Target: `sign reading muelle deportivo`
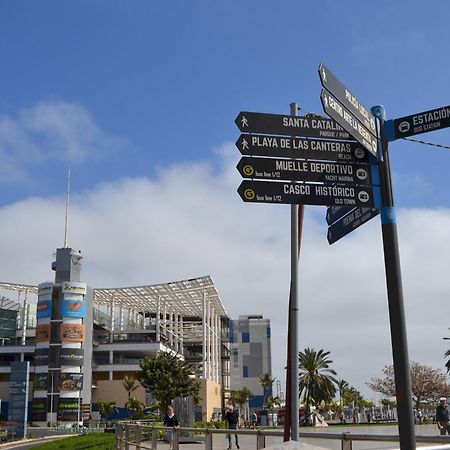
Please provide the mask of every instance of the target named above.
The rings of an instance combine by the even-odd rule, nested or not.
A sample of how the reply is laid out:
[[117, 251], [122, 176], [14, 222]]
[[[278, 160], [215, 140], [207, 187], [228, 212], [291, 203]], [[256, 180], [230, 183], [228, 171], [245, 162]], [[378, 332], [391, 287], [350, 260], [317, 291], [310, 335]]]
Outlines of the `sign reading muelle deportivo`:
[[297, 160], [274, 158], [262, 158], [242, 157], [238, 164], [237, 168], [241, 175], [245, 178], [300, 181], [333, 183], [363, 185], [367, 186], [371, 184], [369, 165], [339, 163], [326, 161], [315, 161]]

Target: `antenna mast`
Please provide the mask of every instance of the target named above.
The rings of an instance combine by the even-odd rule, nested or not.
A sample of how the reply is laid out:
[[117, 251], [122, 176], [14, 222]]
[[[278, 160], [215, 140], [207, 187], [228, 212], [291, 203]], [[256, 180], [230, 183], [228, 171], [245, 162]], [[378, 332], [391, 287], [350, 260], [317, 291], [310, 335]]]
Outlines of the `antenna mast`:
[[64, 240], [64, 248], [67, 248], [68, 234], [68, 216], [70, 201], [70, 189], [71, 169], [71, 162], [69, 162], [68, 166], [67, 187], [66, 207], [65, 210], [65, 219]]

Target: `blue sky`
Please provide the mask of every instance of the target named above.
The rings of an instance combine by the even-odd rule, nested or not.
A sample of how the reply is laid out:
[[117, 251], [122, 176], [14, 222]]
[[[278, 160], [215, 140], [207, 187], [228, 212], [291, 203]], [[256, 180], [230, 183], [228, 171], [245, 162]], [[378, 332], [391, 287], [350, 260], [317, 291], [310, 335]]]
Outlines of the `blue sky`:
[[[233, 144], [240, 134], [234, 122], [239, 110], [286, 114], [292, 101], [299, 103], [303, 112], [321, 112], [318, 66], [322, 61], [367, 106], [384, 104], [391, 119], [450, 104], [449, 79], [450, 3], [439, 1], [323, 1], [319, 2], [229, 1], [44, 1], [0, 1], [0, 254], [8, 256], [0, 265], [0, 280], [34, 284], [51, 278], [50, 263], [52, 250], [61, 245], [67, 162], [72, 161], [73, 208], [69, 235], [74, 246], [86, 252], [84, 277], [93, 286], [122, 286], [160, 282], [211, 274], [216, 281], [225, 306], [233, 317], [260, 311], [273, 320], [274, 376], [282, 377], [286, 304], [289, 282], [288, 207], [243, 204], [236, 191], [240, 180], [234, 167], [241, 156]], [[307, 214], [302, 274], [304, 293], [302, 346], [319, 346], [331, 350], [344, 377], [364, 391], [364, 383], [389, 361], [390, 350], [379, 225], [376, 219], [332, 248], [326, 243], [325, 208], [310, 207]], [[450, 212], [449, 184], [450, 151], [397, 140], [390, 148], [402, 252], [412, 358], [438, 367], [442, 366], [450, 289], [446, 284], [450, 238]], [[416, 137], [450, 146], [449, 129]], [[365, 330], [357, 333], [362, 348], [355, 348], [354, 335], [343, 333], [364, 322]], [[381, 347], [378, 357], [363, 351], [375, 341]], [[357, 369], [351, 364], [355, 357], [362, 361]], [[316, 331], [322, 328], [331, 332], [331, 336]], [[370, 331], [365, 317], [372, 317]]]
[[[72, 2], [42, 1], [38, 3], [2, 1], [0, 5], [0, 52], [2, 56], [0, 111], [14, 118], [23, 110], [42, 102], [61, 102], [83, 106], [103, 132], [124, 141], [112, 155], [86, 159], [74, 171], [74, 189], [93, 187], [97, 182], [124, 176], [146, 176], [158, 166], [175, 161], [198, 161], [211, 157], [211, 149], [236, 138], [238, 133], [233, 121], [239, 110], [286, 113], [290, 102], [297, 101], [305, 111], [321, 112], [317, 66], [322, 61], [368, 106], [383, 103], [392, 118], [448, 104], [447, 87], [450, 71], [447, 55], [449, 6], [444, 2], [388, 2], [307, 2], [230, 1], [224, 2], [82, 1]], [[436, 204], [436, 196], [444, 200], [438, 188], [445, 187], [447, 152], [412, 144], [396, 143], [392, 150], [394, 169], [408, 186], [396, 188], [399, 205]], [[46, 194], [63, 189], [64, 177], [55, 175], [65, 162], [53, 158], [37, 170], [47, 180], [38, 186], [4, 186], [3, 203], [34, 193]], [[430, 135], [433, 141], [450, 142], [445, 131]], [[410, 184], [421, 180], [423, 192], [416, 186], [412, 194]]]

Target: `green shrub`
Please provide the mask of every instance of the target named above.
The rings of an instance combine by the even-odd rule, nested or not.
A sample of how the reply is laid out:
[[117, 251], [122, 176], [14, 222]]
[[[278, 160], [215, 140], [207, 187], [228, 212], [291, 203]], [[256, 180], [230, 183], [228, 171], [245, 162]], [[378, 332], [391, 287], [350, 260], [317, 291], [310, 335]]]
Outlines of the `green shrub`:
[[225, 429], [226, 427], [226, 422], [224, 421], [196, 421], [198, 422], [194, 422], [193, 427], [196, 428], [200, 428], [219, 429]]

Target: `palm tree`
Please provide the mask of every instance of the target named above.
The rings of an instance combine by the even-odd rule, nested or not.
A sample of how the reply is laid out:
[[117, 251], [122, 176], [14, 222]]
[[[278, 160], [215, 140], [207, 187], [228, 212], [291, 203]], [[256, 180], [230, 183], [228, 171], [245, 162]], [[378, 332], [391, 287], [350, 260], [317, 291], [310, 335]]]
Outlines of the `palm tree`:
[[145, 405], [136, 398], [134, 397], [129, 397], [127, 402], [126, 402], [124, 406], [127, 411], [131, 412], [133, 420], [138, 414], [138, 413], [142, 412]]
[[346, 390], [350, 387], [349, 386], [348, 382], [342, 379], [338, 381], [339, 397], [339, 404], [342, 409], [342, 405], [343, 407], [342, 401], [345, 390]]
[[136, 380], [134, 377], [130, 376], [125, 376], [122, 382], [124, 387], [128, 394], [128, 400], [130, 397], [132, 392], [138, 388], [138, 385], [136, 384]]
[[271, 376], [269, 373], [265, 373], [259, 378], [259, 382], [263, 389], [263, 408], [267, 407], [266, 406], [267, 395], [271, 389], [275, 378], [271, 378]]
[[[232, 398], [237, 405], [238, 405], [239, 409], [243, 408], [248, 402], [249, 398], [252, 394], [250, 390], [245, 386], [243, 388], [239, 390], [233, 391], [232, 396]], [[245, 415], [247, 420], [247, 414], [245, 410]]]
[[336, 372], [328, 367], [333, 362], [328, 357], [329, 353], [321, 349], [318, 352], [310, 348], [306, 348], [304, 352], [299, 352], [299, 397], [304, 396], [306, 412], [309, 413], [309, 408], [312, 400], [317, 406], [321, 401], [330, 402], [337, 391], [335, 385], [339, 383], [334, 376]]
[[117, 407], [115, 403], [115, 402], [104, 401], [100, 401], [96, 403], [97, 407], [101, 417], [105, 419], [110, 415], [115, 412], [117, 412]]

